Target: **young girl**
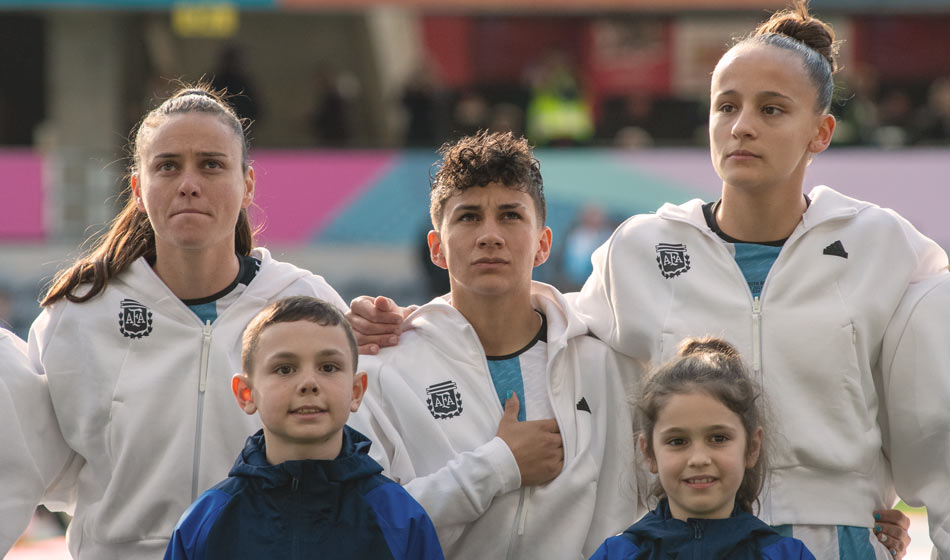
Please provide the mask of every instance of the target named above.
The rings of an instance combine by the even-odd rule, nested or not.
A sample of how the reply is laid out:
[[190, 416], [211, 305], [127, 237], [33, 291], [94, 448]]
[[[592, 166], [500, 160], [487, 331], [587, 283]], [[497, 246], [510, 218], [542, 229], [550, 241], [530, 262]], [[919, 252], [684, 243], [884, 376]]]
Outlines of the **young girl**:
[[761, 391], [748, 376], [736, 350], [723, 340], [714, 338], [693, 339], [682, 341], [677, 356], [653, 372], [645, 379], [637, 405], [638, 423], [642, 430], [638, 443], [650, 469], [659, 478], [654, 493], [661, 500], [656, 508], [622, 534], [606, 540], [592, 558], [606, 560], [686, 558], [745, 560], [814, 559], [813, 555], [796, 539], [781, 536], [752, 514], [766, 475], [766, 464]]
[[61, 272], [41, 304], [45, 307], [30, 329], [29, 353], [35, 367], [46, 375], [58, 423], [73, 454], [46, 499], [74, 499], [75, 515], [67, 533], [71, 556], [81, 559], [139, 559], [161, 557], [178, 518], [199, 494], [226, 476], [247, 435], [260, 428], [257, 420], [234, 409], [229, 378], [240, 369], [240, 335], [247, 322], [269, 302], [290, 295], [311, 295], [345, 308], [340, 296], [319, 276], [273, 259], [267, 251], [256, 247], [246, 211], [253, 200], [255, 181], [242, 122], [222, 98], [204, 87], [185, 87], [148, 114], [138, 127], [132, 146], [127, 204], [86, 256]]

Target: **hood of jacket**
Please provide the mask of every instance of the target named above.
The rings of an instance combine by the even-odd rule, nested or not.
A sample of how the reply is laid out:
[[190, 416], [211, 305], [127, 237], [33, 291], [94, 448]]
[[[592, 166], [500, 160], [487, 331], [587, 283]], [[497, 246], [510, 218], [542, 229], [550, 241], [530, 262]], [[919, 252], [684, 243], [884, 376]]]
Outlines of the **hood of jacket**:
[[368, 455], [371, 441], [357, 431], [344, 425], [341, 453], [333, 460], [294, 460], [272, 465], [266, 460], [266, 445], [262, 429], [248, 438], [244, 448], [230, 471], [229, 476], [243, 477], [257, 481], [263, 489], [289, 487], [296, 483], [298, 488], [306, 492], [316, 491], [334, 483], [342, 483], [371, 476], [382, 472], [382, 467]]
[[[588, 329], [586, 325], [575, 312], [563, 295], [553, 286], [532, 280], [531, 287], [531, 299], [533, 307], [545, 315], [547, 323], [547, 342], [551, 349], [548, 355], [553, 355], [568, 343], [570, 339], [588, 334]], [[474, 330], [468, 322], [451, 304], [451, 293], [435, 298], [412, 313], [406, 320], [408, 324], [425, 332], [425, 336], [444, 337], [449, 347], [457, 345], [450, 340], [457, 336], [457, 331], [441, 328], [445, 321], [457, 325], [461, 320], [467, 329]]]
[[[728, 519], [689, 519], [685, 522], [672, 517], [667, 498], [663, 498], [655, 509], [622, 534], [637, 544], [642, 553], [636, 558], [672, 558], [692, 547], [701, 546], [702, 558], [754, 558], [759, 548], [759, 539], [770, 536], [779, 537], [775, 531], [755, 516], [736, 507]], [[742, 553], [752, 554], [747, 556]]]
[[[801, 218], [801, 222], [792, 235], [809, 230], [820, 224], [830, 220], [851, 218], [868, 208], [877, 207], [872, 203], [855, 199], [842, 194], [826, 186], [821, 185], [813, 188], [808, 197], [811, 202]], [[658, 209], [657, 214], [661, 218], [679, 221], [691, 224], [716, 238], [718, 236], [708, 228], [702, 209], [705, 202], [699, 199], [693, 199], [680, 205], [666, 203]]]

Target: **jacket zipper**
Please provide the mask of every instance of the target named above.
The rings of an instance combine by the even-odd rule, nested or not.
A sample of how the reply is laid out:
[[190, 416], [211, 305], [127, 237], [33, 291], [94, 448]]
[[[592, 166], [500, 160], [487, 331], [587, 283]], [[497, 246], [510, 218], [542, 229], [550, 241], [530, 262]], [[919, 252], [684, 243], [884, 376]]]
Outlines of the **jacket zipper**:
[[761, 379], [761, 304], [759, 296], [753, 297], [752, 316], [752, 366], [756, 379]]
[[524, 513], [523, 512], [526, 508], [526, 493], [528, 489], [524, 487], [520, 489], [519, 504], [516, 513], [509, 542], [508, 551], [506, 557], [509, 560], [513, 560], [517, 558], [516, 551], [516, 544], [519, 540], [519, 536], [524, 534]]
[[199, 472], [201, 449], [201, 437], [203, 418], [203, 404], [206, 385], [207, 374], [212, 333], [211, 321], [209, 319], [202, 328], [202, 346], [200, 358], [200, 363], [196, 420], [194, 453], [193, 460], [193, 473], [191, 497], [193, 502], [197, 497], [199, 485]]

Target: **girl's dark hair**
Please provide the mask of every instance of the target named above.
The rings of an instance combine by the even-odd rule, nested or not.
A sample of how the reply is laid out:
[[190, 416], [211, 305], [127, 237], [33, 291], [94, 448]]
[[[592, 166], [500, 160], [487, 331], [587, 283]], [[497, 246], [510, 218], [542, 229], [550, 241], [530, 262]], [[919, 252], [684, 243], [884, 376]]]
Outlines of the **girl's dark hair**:
[[[765, 422], [764, 399], [761, 389], [749, 376], [737, 350], [722, 339], [707, 337], [703, 338], [688, 338], [682, 341], [675, 357], [650, 373], [644, 380], [637, 404], [637, 421], [645, 441], [647, 457], [655, 461], [653, 434], [659, 413], [673, 395], [699, 392], [709, 395], [719, 401], [739, 417], [746, 432], [747, 454], [751, 451], [751, 439], [757, 428], [762, 427], [764, 434], [768, 432]], [[752, 513], [764, 484], [768, 465], [764, 436], [757, 461], [753, 467], [746, 469], [736, 496], [736, 503], [742, 510]], [[653, 490], [654, 496], [662, 498], [665, 494], [658, 481]]]
[[[110, 223], [108, 230], [89, 240], [91, 248], [72, 265], [58, 272], [46, 294], [40, 302], [43, 307], [48, 306], [63, 298], [78, 303], [86, 302], [103, 291], [109, 280], [127, 268], [136, 259], [143, 256], [153, 262], [155, 257], [155, 235], [148, 217], [139, 211], [132, 195], [131, 184], [128, 184], [121, 195], [126, 198], [125, 206]], [[185, 85], [160, 105], [148, 113], [137, 126], [127, 149], [129, 154], [129, 176], [138, 172], [141, 165], [141, 149], [152, 132], [172, 115], [196, 112], [214, 115], [229, 126], [240, 140], [242, 148], [242, 171], [248, 170], [248, 142], [245, 132], [245, 125], [223, 97], [223, 92], [214, 91], [208, 84], [199, 83], [192, 85]], [[241, 209], [235, 228], [235, 252], [247, 256], [254, 246], [254, 233], [251, 227], [246, 209]], [[84, 284], [89, 284], [89, 288], [77, 294], [78, 288]]]
[[530, 145], [524, 137], [518, 137], [509, 132], [491, 132], [483, 130], [473, 135], [464, 137], [453, 143], [446, 143], [440, 149], [441, 160], [439, 168], [430, 186], [430, 216], [435, 229], [440, 230], [446, 200], [472, 187], [483, 187], [494, 182], [502, 183], [507, 187], [525, 192], [533, 199], [539, 226], [545, 224], [546, 208], [539, 162], [534, 156]]
[[808, 9], [808, 0], [796, 0], [789, 9], [776, 12], [766, 21], [761, 24], [750, 34], [739, 41], [734, 48], [743, 45], [758, 43], [770, 45], [795, 52], [799, 55], [818, 93], [817, 108], [818, 112], [827, 112], [830, 107], [834, 92], [833, 74], [837, 71], [837, 59], [839, 43], [835, 41], [835, 33], [830, 25], [810, 15]]

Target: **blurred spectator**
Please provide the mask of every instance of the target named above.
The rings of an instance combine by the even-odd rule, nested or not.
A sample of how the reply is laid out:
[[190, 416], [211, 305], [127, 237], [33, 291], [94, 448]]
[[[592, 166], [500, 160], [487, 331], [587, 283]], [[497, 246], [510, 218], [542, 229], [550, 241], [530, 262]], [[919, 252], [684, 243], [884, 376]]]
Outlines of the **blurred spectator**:
[[836, 117], [838, 121], [834, 137], [836, 143], [852, 145], [866, 145], [876, 143], [876, 134], [879, 127], [878, 95], [879, 85], [875, 69], [863, 65], [844, 77], [842, 85], [846, 93]]
[[359, 92], [359, 86], [355, 79], [342, 76], [328, 68], [319, 68], [316, 72], [314, 78], [314, 96], [315, 104], [310, 117], [310, 123], [311, 133], [316, 145], [331, 147], [344, 147], [350, 145], [353, 139], [353, 128], [350, 116], [350, 110], [352, 102]]
[[605, 100], [599, 127], [601, 137], [610, 140], [617, 146], [635, 148], [652, 146], [656, 128], [658, 124], [652, 97], [646, 93], [636, 92], [628, 95], [612, 97]]
[[950, 77], [943, 77], [934, 81], [929, 88], [927, 103], [916, 115], [914, 137], [917, 144], [945, 144], [950, 143]]
[[527, 109], [526, 124], [528, 138], [537, 146], [572, 146], [589, 144], [593, 137], [594, 127], [591, 107], [583, 97], [576, 79], [563, 53], [556, 52], [551, 54], [532, 77], [532, 96]]
[[493, 132], [511, 132], [517, 136], [523, 136], [523, 128], [524, 114], [523, 110], [514, 103], [506, 102], [501, 102], [491, 106], [491, 114], [488, 129]]
[[595, 249], [604, 243], [609, 237], [613, 229], [606, 215], [600, 207], [589, 205], [581, 209], [577, 220], [565, 235], [560, 263], [560, 275], [564, 284], [558, 287], [565, 291], [572, 291], [579, 290], [592, 272], [591, 256]]
[[443, 104], [442, 97], [436, 76], [429, 66], [422, 65], [411, 74], [402, 95], [401, 102], [406, 114], [406, 130], [405, 145], [416, 147], [432, 147], [440, 144], [444, 136], [442, 124]]
[[490, 107], [486, 98], [479, 92], [473, 89], [466, 89], [461, 92], [454, 106], [453, 113], [453, 136], [458, 137], [472, 135], [488, 127], [490, 118]]
[[908, 132], [911, 127], [913, 117], [912, 112], [912, 102], [908, 93], [902, 89], [893, 89], [882, 97], [878, 106], [879, 121], [880, 126], [874, 135], [876, 144], [888, 148], [902, 147], [908, 143]]
[[233, 108], [239, 118], [246, 119], [251, 122], [257, 120], [260, 112], [255, 91], [244, 69], [243, 56], [239, 48], [235, 46], [229, 46], [224, 49], [219, 56], [217, 69], [212, 80], [213, 87], [217, 90], [224, 89], [228, 96], [227, 101]]

